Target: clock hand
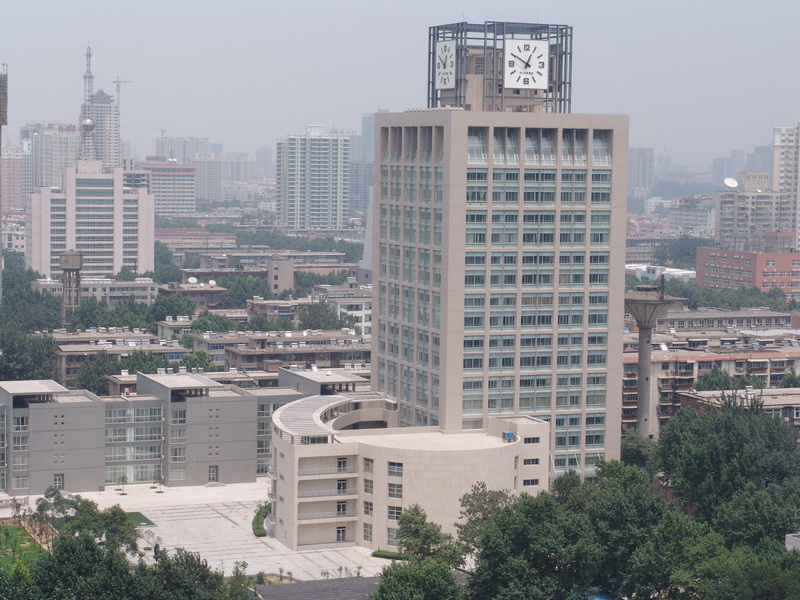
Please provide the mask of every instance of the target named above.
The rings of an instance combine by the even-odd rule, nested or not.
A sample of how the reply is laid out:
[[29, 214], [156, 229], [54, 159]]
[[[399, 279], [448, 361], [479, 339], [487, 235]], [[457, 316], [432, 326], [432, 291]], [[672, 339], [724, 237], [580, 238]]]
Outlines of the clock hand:
[[511, 56], [521, 61], [525, 64], [525, 68], [530, 68], [530, 58], [526, 60], [520, 57], [515, 54], [511, 53]]

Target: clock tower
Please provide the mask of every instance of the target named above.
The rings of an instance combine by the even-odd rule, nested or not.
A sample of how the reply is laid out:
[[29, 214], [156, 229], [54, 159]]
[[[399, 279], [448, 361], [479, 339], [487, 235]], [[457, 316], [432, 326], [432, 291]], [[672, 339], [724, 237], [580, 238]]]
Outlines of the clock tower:
[[561, 25], [517, 23], [489, 21], [482, 24], [458, 23], [431, 27], [429, 31], [428, 108], [448, 106], [474, 110], [513, 112], [547, 112], [570, 113], [571, 107], [572, 27]]

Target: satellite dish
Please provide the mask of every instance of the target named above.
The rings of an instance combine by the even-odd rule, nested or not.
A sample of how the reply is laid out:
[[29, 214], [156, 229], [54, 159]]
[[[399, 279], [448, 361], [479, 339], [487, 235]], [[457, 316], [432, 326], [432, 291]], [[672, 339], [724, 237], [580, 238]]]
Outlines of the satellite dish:
[[192, 284], [196, 284], [198, 281], [196, 277], [191, 277], [188, 279], [188, 283]]
[[208, 281], [208, 284], [211, 286], [216, 286], [217, 282], [214, 280], [212, 279]]
[[723, 181], [724, 184], [729, 188], [735, 188], [739, 185], [737, 180], [731, 177], [726, 177]]

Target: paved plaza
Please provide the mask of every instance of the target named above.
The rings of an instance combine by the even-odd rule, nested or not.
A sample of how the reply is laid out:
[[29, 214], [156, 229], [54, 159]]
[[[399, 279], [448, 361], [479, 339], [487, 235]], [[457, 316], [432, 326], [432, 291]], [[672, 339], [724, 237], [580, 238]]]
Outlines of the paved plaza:
[[[164, 487], [160, 494], [148, 484], [126, 485], [124, 496], [109, 485], [106, 491], [81, 493], [82, 497], [96, 501], [101, 509], [118, 504], [127, 512], [140, 511], [156, 525], [141, 528], [143, 532], [153, 531], [140, 541], [140, 546], [150, 545], [152, 540], [158, 541], [160, 547], [168, 551], [180, 547], [199, 554], [213, 567], [231, 575], [235, 561], [246, 561], [248, 574], [254, 575], [260, 572], [275, 574], [291, 572], [293, 578], [300, 580], [323, 579], [323, 570], [336, 577], [349, 571], [353, 575], [358, 569], [363, 576], [376, 576], [389, 561], [372, 557], [370, 550], [353, 545], [298, 551], [293, 551], [271, 537], [257, 538], [252, 534], [252, 520], [258, 506], [267, 498], [267, 482], [263, 479], [253, 483], [171, 488]], [[11, 516], [10, 508], [1, 508], [0, 516]], [[30, 498], [31, 509], [35, 504], [35, 497]], [[147, 560], [152, 561], [152, 553], [148, 553]]]

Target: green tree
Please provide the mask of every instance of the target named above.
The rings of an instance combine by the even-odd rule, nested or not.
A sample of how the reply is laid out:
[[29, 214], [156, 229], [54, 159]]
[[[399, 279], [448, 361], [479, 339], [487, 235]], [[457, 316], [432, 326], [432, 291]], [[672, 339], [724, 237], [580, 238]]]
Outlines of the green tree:
[[797, 499], [774, 498], [765, 489], [760, 489], [751, 481], [746, 484], [744, 488], [735, 490], [729, 500], [720, 502], [713, 513], [712, 522], [714, 529], [724, 536], [727, 544], [731, 547], [737, 545], [755, 546], [763, 539], [782, 539], [786, 533], [796, 531], [797, 522], [796, 513], [798, 506]]
[[76, 382], [77, 388], [86, 389], [100, 396], [108, 395], [109, 389], [109, 382], [106, 376], [111, 375], [118, 374], [120, 370], [119, 364], [115, 358], [108, 354], [105, 350], [101, 350], [92, 357], [87, 357], [80, 366]]
[[398, 520], [398, 529], [397, 536], [399, 549], [404, 554], [423, 559], [434, 558], [452, 567], [460, 565], [463, 560], [463, 548], [454, 539], [451, 535], [443, 532], [440, 525], [429, 521], [425, 512], [419, 505], [415, 504], [404, 509]]
[[460, 509], [459, 521], [455, 525], [459, 541], [466, 546], [467, 552], [475, 552], [481, 531], [484, 525], [494, 513], [506, 507], [512, 502], [513, 498], [510, 492], [506, 490], [489, 490], [484, 482], [475, 483], [470, 491], [460, 498]]
[[245, 326], [245, 330], [256, 331], [285, 331], [292, 330], [296, 328], [290, 319], [285, 318], [277, 319], [270, 319], [263, 315], [253, 315]]
[[93, 297], [89, 297], [81, 301], [81, 305], [74, 310], [70, 318], [70, 330], [83, 329], [93, 327], [107, 326], [109, 308], [106, 302], [102, 302]]
[[299, 272], [295, 272], [294, 277], [294, 290], [297, 297], [302, 297], [311, 294], [314, 286], [319, 285], [339, 285], [345, 283], [349, 274], [345, 269], [336, 273], [325, 275], [320, 275], [315, 273]]
[[181, 364], [190, 370], [195, 368], [202, 369], [208, 372], [212, 372], [217, 370], [217, 366], [211, 357], [206, 351], [198, 350], [185, 355], [181, 360]]
[[792, 427], [765, 413], [757, 400], [749, 406], [727, 399], [722, 399], [721, 406], [703, 414], [680, 408], [662, 429], [659, 442], [661, 466], [666, 480], [671, 483], [672, 488], [699, 519], [711, 523], [720, 505], [732, 500], [736, 492], [746, 488], [748, 483], [754, 484], [757, 489], [767, 489], [774, 498], [794, 493], [800, 473], [800, 454], [796, 442], [797, 435]]
[[251, 600], [253, 597], [247, 586], [248, 580], [246, 572], [248, 564], [244, 561], [235, 561], [232, 575], [223, 583], [220, 595], [220, 600]]
[[652, 477], [658, 469], [658, 444], [654, 440], [641, 436], [635, 428], [629, 428], [623, 433], [621, 447], [621, 459], [624, 463], [636, 466], [645, 471]]
[[167, 316], [175, 317], [185, 315], [193, 315], [195, 309], [193, 303], [187, 298], [174, 293], [167, 295], [158, 295], [151, 306], [150, 311], [151, 320], [154, 322], [164, 321]]
[[137, 277], [137, 273], [128, 266], [123, 266], [117, 274], [113, 278], [119, 281], [134, 281]]
[[654, 252], [654, 259], [657, 264], [668, 265], [678, 268], [689, 269], [696, 269], [696, 251], [698, 247], [707, 246], [715, 246], [714, 240], [697, 238], [686, 236], [661, 241], [656, 248]]
[[138, 532], [134, 523], [122, 509], [117, 505], [101, 510], [95, 502], [84, 498], [79, 498], [74, 513], [66, 518], [60, 528], [59, 533], [67, 536], [75, 534], [84, 534], [93, 536], [97, 543], [103, 547], [116, 549], [131, 553], [135, 552], [138, 548], [137, 543]]
[[9, 568], [4, 569], [0, 569], [0, 598], [7, 600], [41, 600], [33, 575], [27, 565], [20, 560], [16, 560]]
[[225, 275], [219, 279], [219, 284], [228, 289], [220, 296], [220, 306], [223, 308], [244, 308], [248, 299], [258, 296], [268, 299], [272, 298], [269, 283], [263, 279], [248, 275]]
[[223, 582], [223, 575], [218, 571], [211, 569], [206, 561], [196, 554], [178, 547], [173, 555], [161, 550], [156, 557], [155, 564], [150, 567], [141, 562], [136, 569], [134, 585], [135, 597], [152, 600], [219, 600]]
[[120, 362], [120, 369], [124, 369], [128, 371], [132, 374], [139, 373], [150, 374], [157, 373], [159, 368], [166, 368], [171, 365], [164, 355], [158, 355], [148, 351], [137, 349], [131, 352], [127, 357], [123, 357]]
[[182, 279], [182, 271], [173, 263], [173, 255], [171, 251], [167, 246], [156, 240], [154, 248], [154, 272], [143, 274], [146, 276], [150, 276], [158, 283], [180, 282]]
[[19, 331], [6, 329], [0, 335], [0, 342], [2, 346], [2, 356], [0, 356], [0, 380], [47, 379], [58, 381], [59, 377], [56, 358], [57, 346], [51, 335], [33, 334], [27, 335]]
[[428, 558], [409, 562], [397, 562], [383, 569], [377, 589], [370, 596], [370, 600], [467, 600], [466, 590], [457, 581], [449, 566], [437, 560]]
[[720, 390], [732, 390], [733, 380], [731, 376], [727, 371], [722, 369], [720, 365], [714, 364], [711, 371], [699, 375], [694, 387], [697, 391]]
[[568, 510], [549, 493], [543, 492], [534, 497], [522, 495], [506, 507], [495, 512], [482, 527], [476, 555], [476, 564], [470, 583], [474, 600], [486, 600], [498, 598], [550, 598], [561, 590], [586, 591], [591, 587], [601, 560], [601, 549], [595, 538], [589, 518], [584, 514]]
[[790, 372], [785, 375], [782, 379], [780, 383], [780, 388], [791, 388], [800, 387], [800, 376], [796, 372], [793, 367]]
[[322, 302], [314, 302], [316, 303], [307, 304], [300, 306], [297, 313], [297, 317], [300, 323], [301, 329], [310, 329], [333, 330], [345, 327], [352, 327], [355, 323], [352, 317], [341, 317], [335, 307]]
[[221, 315], [214, 314], [207, 310], [205, 310], [192, 322], [191, 329], [192, 332], [204, 332], [208, 331], [219, 332], [223, 332], [234, 331], [238, 329], [236, 322]]
[[87, 533], [78, 533], [74, 535], [58, 535], [54, 541], [52, 554], [47, 554], [33, 566], [33, 574], [38, 590], [43, 598], [83, 598], [95, 600], [116, 600], [130, 597], [129, 593], [133, 583], [127, 559], [118, 549], [100, 544], [95, 537]]

